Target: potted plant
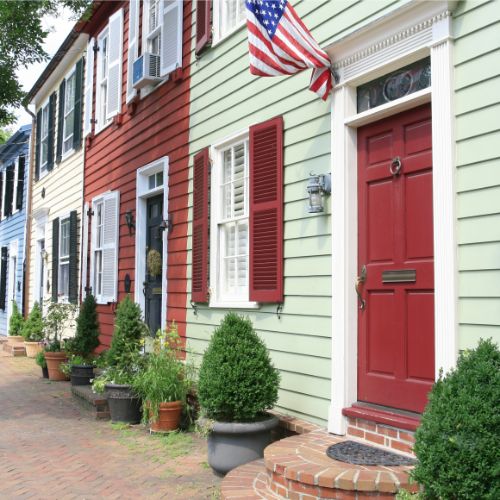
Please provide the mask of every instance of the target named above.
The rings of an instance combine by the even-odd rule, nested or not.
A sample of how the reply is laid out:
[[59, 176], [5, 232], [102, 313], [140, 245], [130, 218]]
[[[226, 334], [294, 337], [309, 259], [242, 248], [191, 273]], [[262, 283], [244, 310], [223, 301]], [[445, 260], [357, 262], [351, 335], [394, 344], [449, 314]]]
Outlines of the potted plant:
[[49, 376], [45, 357], [45, 353], [42, 349], [42, 351], [40, 351], [36, 354], [35, 359], [36, 363], [40, 366], [42, 370], [42, 374], [43, 378], [47, 378], [48, 380]]
[[208, 462], [217, 473], [224, 474], [238, 466], [263, 456], [263, 449], [272, 442], [271, 434], [279, 422], [277, 418], [266, 413], [277, 402], [280, 377], [278, 370], [274, 368], [265, 345], [256, 333], [250, 320], [229, 312], [215, 331], [208, 347], [204, 354], [199, 373], [198, 394], [203, 417], [210, 420], [205, 425], [208, 430]]
[[42, 316], [42, 312], [38, 302], [35, 302], [31, 311], [27, 319], [23, 324], [21, 333], [23, 337], [27, 356], [33, 359], [37, 354], [37, 353], [43, 350], [42, 342], [44, 338], [44, 324]]
[[61, 364], [67, 362], [67, 354], [63, 349], [62, 335], [66, 328], [70, 328], [76, 307], [73, 304], [49, 302], [47, 309], [47, 313], [44, 319], [44, 329], [46, 334], [46, 338], [48, 343], [45, 348], [45, 357], [49, 374], [49, 379], [55, 381], [64, 381], [69, 379], [61, 369]]
[[132, 384], [136, 394], [142, 398], [143, 423], [150, 425], [150, 432], [168, 432], [178, 429], [182, 412], [190, 385], [186, 370], [186, 366], [180, 358], [180, 347], [181, 343], [175, 322], [168, 330], [163, 333], [159, 330], [153, 343], [153, 351], [147, 355], [144, 369], [137, 375]]
[[94, 296], [89, 294], [84, 300], [81, 306], [79, 314], [76, 321], [76, 330], [75, 337], [68, 339], [65, 343], [65, 349], [69, 356], [68, 362], [62, 368], [65, 373], [70, 376], [72, 385], [90, 385], [91, 381], [94, 377], [94, 367], [95, 363], [92, 354], [99, 345], [99, 329], [97, 313], [97, 305]]
[[22, 332], [24, 320], [18, 308], [16, 301], [12, 300], [12, 313], [9, 322], [8, 342], [11, 343], [23, 342]]
[[112, 422], [139, 423], [141, 419], [141, 401], [132, 388], [133, 381], [144, 365], [144, 357], [141, 353], [144, 335], [148, 330], [142, 319], [139, 305], [134, 303], [128, 295], [120, 303], [117, 308], [114, 332], [110, 348], [106, 354], [105, 359], [106, 367], [101, 375], [94, 380], [93, 387], [96, 392], [105, 392], [108, 402]]

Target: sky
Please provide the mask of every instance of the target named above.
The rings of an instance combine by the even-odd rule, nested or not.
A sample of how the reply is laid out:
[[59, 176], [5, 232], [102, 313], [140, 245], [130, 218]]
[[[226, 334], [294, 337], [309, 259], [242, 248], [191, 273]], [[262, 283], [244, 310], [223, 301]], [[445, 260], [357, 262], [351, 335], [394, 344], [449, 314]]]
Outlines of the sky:
[[[66, 10], [61, 9], [57, 16], [48, 16], [42, 21], [44, 28], [50, 30], [50, 32], [43, 47], [51, 59], [52, 58], [68, 34], [75, 23], [71, 18], [71, 14]], [[24, 90], [29, 91], [35, 83], [49, 62], [48, 60], [44, 62], [33, 64], [18, 71], [18, 76]], [[30, 115], [22, 108], [16, 110], [17, 122], [9, 127], [16, 131], [21, 125], [31, 124], [32, 120]]]

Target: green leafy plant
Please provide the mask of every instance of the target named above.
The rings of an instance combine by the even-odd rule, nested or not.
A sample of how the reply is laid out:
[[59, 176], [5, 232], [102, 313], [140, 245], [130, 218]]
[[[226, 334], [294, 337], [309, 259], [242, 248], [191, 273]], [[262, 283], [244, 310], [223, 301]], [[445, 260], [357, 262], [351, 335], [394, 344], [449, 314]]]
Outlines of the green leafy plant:
[[13, 336], [22, 335], [22, 331], [24, 323], [24, 319], [17, 306], [17, 302], [13, 300], [12, 303], [12, 311], [11, 316], [9, 322], [9, 335]]
[[45, 355], [44, 351], [41, 351], [36, 354], [35, 359], [36, 364], [40, 366], [42, 368], [46, 368], [47, 366]]
[[174, 322], [169, 329], [164, 332], [158, 332], [153, 343], [153, 351], [147, 355], [144, 370], [137, 374], [132, 383], [135, 393], [143, 399], [143, 420], [146, 424], [152, 419], [157, 419], [159, 404], [165, 402], [181, 401], [184, 405], [190, 386], [190, 382], [186, 366], [180, 358], [181, 341]]
[[84, 358], [84, 362], [74, 364], [85, 364], [91, 354], [99, 345], [99, 328], [97, 312], [97, 305], [94, 296], [89, 294], [84, 300], [80, 308], [79, 314], [76, 320], [76, 330], [75, 337], [68, 339], [65, 343], [65, 350], [79, 357]]
[[265, 345], [256, 333], [250, 320], [229, 312], [214, 332], [208, 348], [204, 354], [199, 373], [198, 394], [201, 408], [205, 417], [220, 421], [251, 422], [263, 417], [265, 410], [273, 408], [277, 400], [280, 377], [278, 370], [273, 366]]
[[49, 300], [47, 303], [47, 312], [44, 318], [44, 327], [48, 344], [45, 350], [51, 352], [57, 352], [62, 350], [62, 335], [65, 329], [73, 327], [72, 320], [73, 322], [76, 309], [76, 305], [69, 303], [57, 303]]
[[424, 497], [431, 499], [471, 499], [492, 500], [500, 498], [500, 352], [498, 346], [490, 340], [481, 340], [476, 349], [464, 352], [460, 355], [456, 368], [445, 376], [440, 375], [429, 396], [429, 402], [422, 417], [421, 425], [416, 432], [416, 440], [414, 448], [418, 461], [413, 473], [413, 478], [424, 487]]
[[85, 357], [78, 355], [71, 355], [66, 363], [61, 363], [60, 368], [63, 373], [68, 376], [71, 374], [72, 366], [80, 365], [93, 366], [95, 365], [93, 361]]
[[30, 342], [38, 342], [44, 340], [44, 321], [43, 321], [41, 308], [37, 301], [35, 302], [31, 311], [27, 319], [24, 323], [22, 330], [22, 335], [25, 341]]

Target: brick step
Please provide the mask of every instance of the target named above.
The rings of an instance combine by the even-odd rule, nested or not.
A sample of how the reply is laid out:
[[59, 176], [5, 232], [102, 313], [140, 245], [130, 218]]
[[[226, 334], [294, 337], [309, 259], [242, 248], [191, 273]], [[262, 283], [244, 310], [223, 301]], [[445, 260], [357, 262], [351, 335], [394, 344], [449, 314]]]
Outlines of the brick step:
[[25, 343], [19, 343], [3, 342], [3, 351], [4, 351], [8, 354], [15, 357], [26, 356], [26, 350], [24, 344]]
[[110, 419], [109, 409], [107, 400], [103, 395], [94, 393], [91, 385], [84, 385], [80, 386], [71, 386], [71, 392], [76, 401], [88, 410], [89, 410], [94, 414], [96, 419], [102, 420], [106, 420]]
[[393, 499], [399, 489], [417, 491], [416, 485], [410, 485], [408, 473], [412, 466], [365, 466], [349, 464], [331, 459], [325, 453], [330, 445], [346, 440], [346, 438], [328, 434], [326, 430], [319, 430], [305, 434], [293, 436], [276, 442], [267, 447], [264, 453], [265, 472], [261, 465], [253, 462], [252, 467], [242, 466], [231, 472], [222, 482], [222, 498], [248, 498], [243, 495], [236, 496], [239, 490], [248, 492], [249, 485], [253, 484], [253, 494], [262, 496], [254, 498], [285, 498], [295, 500], [348, 499]]

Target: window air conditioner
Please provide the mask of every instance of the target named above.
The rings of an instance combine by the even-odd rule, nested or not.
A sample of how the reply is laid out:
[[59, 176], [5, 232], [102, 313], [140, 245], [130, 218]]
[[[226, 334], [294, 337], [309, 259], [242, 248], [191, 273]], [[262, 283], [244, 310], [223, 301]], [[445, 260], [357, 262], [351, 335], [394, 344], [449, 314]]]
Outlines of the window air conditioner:
[[146, 52], [133, 62], [133, 88], [139, 89], [148, 85], [154, 84], [161, 81], [160, 72], [160, 56]]

